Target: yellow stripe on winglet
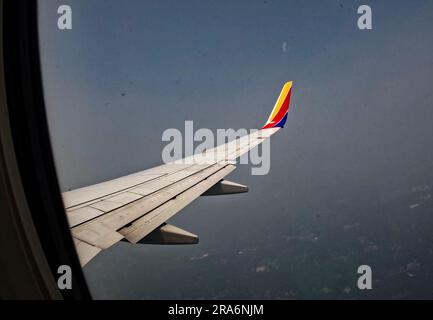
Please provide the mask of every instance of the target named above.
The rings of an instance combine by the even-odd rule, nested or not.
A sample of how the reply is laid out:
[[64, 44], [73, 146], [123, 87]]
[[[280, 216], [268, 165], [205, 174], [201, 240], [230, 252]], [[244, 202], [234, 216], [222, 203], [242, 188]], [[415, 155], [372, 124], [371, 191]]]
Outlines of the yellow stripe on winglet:
[[286, 97], [292, 87], [293, 81], [288, 81], [290, 82], [285, 83], [278, 99], [270, 116], [268, 120], [268, 123], [275, 117], [281, 108]]

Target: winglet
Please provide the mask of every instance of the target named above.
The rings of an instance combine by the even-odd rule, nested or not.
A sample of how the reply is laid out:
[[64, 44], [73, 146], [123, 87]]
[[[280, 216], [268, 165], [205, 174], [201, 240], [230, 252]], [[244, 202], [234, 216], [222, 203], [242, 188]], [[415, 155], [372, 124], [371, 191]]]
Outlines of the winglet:
[[283, 128], [287, 120], [289, 108], [292, 89], [293, 81], [289, 81], [284, 85], [282, 90], [276, 103], [266, 123], [261, 129], [276, 128], [278, 127]]

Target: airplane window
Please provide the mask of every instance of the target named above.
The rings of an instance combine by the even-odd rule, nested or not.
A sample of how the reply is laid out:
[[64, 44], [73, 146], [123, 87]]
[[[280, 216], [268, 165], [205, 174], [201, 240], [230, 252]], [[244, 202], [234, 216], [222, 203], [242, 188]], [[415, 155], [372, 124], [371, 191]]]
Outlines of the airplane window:
[[39, 0], [38, 5], [39, 40], [45, 104], [59, 182], [72, 235], [91, 293], [101, 299], [432, 299], [433, 261], [433, 125], [432, 41], [433, 7], [432, 1], [408, 1], [386, 2], [373, 0], [362, 6], [356, 1], [193, 1]]

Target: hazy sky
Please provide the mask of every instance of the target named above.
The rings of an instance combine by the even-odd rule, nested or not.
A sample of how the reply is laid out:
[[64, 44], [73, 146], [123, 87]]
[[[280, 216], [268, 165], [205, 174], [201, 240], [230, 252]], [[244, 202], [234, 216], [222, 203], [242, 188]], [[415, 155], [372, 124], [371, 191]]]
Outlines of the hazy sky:
[[[243, 164], [229, 179], [249, 185], [251, 191], [245, 195], [200, 199], [172, 220], [178, 225], [200, 235], [201, 245], [190, 247], [170, 247], [132, 246], [122, 243], [98, 256], [85, 270], [92, 287], [99, 296], [116, 298], [171, 297], [280, 297], [271, 289], [271, 282], [293, 277], [293, 265], [278, 263], [278, 274], [272, 261], [287, 248], [267, 249], [266, 244], [280, 243], [277, 237], [289, 237], [305, 233], [319, 240], [342, 226], [360, 224], [360, 208], [433, 181], [433, 1], [367, 1], [373, 10], [373, 31], [360, 31], [356, 26], [358, 1], [148, 1], [40, 0], [39, 20], [44, 87], [51, 135], [61, 187], [66, 190], [106, 180], [161, 164], [162, 132], [169, 127], [183, 130], [184, 120], [194, 120], [195, 128], [257, 128], [264, 123], [285, 81], [295, 80], [287, 127], [271, 139], [271, 172], [266, 176], [251, 176], [249, 166]], [[68, 31], [57, 30], [57, 7], [62, 4], [70, 4], [73, 11], [73, 29]], [[214, 273], [223, 275], [234, 287], [230, 293], [216, 278], [191, 294], [192, 283], [199, 282]], [[259, 281], [263, 263], [269, 270], [269, 281], [245, 291], [236, 289], [236, 278], [243, 284]], [[228, 258], [231, 252], [238, 253], [259, 248], [263, 251], [243, 262]], [[182, 275], [184, 283], [171, 294], [164, 291], [165, 286], [178, 277], [183, 268], [188, 268], [187, 275]], [[325, 217], [341, 203], [350, 203], [352, 208], [344, 217]], [[333, 248], [338, 251], [345, 239], [342, 234], [320, 244], [320, 248]], [[202, 259], [207, 259], [217, 254], [221, 271], [211, 269], [214, 264], [196, 265]], [[298, 297], [316, 297], [310, 289]], [[302, 256], [306, 249], [299, 247], [292, 254]], [[377, 242], [376, 234], [369, 229], [368, 237]], [[236, 269], [235, 265], [248, 265], [245, 270]], [[313, 258], [321, 263], [330, 257]], [[288, 285], [280, 291], [291, 292]]]

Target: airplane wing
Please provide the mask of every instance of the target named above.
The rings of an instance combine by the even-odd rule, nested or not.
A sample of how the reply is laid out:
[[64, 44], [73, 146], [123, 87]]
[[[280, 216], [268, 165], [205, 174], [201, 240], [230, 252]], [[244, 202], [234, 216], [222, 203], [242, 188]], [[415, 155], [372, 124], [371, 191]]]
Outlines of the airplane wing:
[[101, 251], [122, 240], [132, 243], [171, 244], [191, 244], [198, 243], [198, 236], [165, 223], [174, 215], [200, 196], [241, 193], [249, 189], [245, 186], [224, 180], [227, 175], [235, 169], [235, 160], [260, 144], [283, 127], [287, 119], [292, 88], [292, 82], [288, 82], [284, 86], [267, 122], [262, 129], [206, 151], [198, 157], [194, 156], [105, 182], [67, 192], [62, 194], [67, 215], [77, 252], [82, 266], [86, 264]]

